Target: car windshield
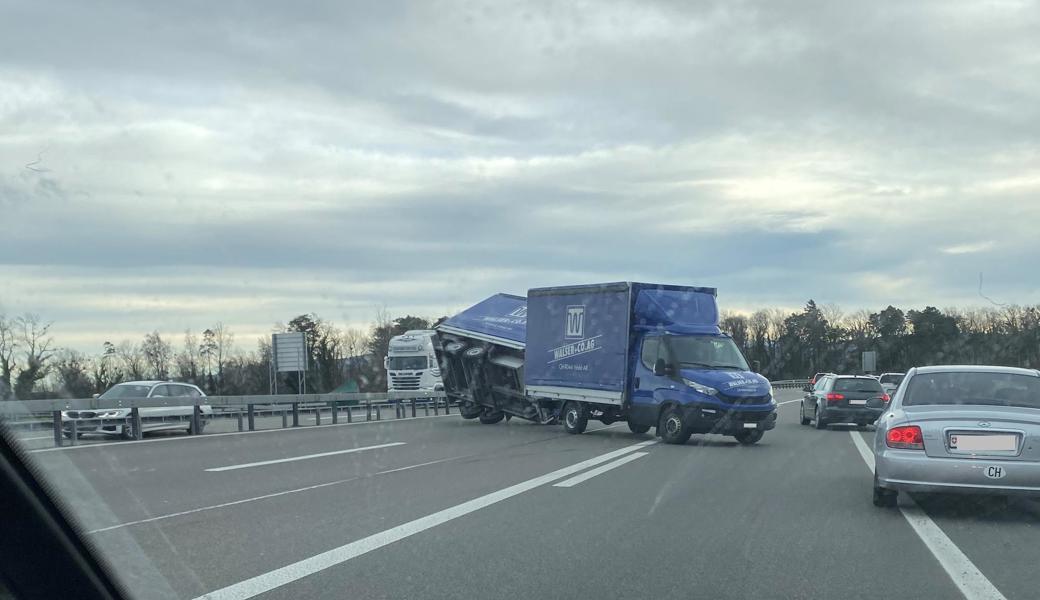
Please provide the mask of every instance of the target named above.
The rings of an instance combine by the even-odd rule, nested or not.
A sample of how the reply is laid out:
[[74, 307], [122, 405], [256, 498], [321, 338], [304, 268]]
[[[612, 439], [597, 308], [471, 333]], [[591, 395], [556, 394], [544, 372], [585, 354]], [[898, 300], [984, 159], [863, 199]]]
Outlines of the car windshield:
[[417, 370], [426, 369], [428, 365], [428, 358], [424, 355], [422, 356], [390, 356], [388, 359], [388, 369], [393, 370]]
[[883, 393], [884, 391], [881, 385], [877, 380], [870, 378], [839, 378], [834, 381], [833, 391], [838, 392], [870, 392]]
[[998, 372], [939, 372], [917, 374], [910, 381], [903, 399], [903, 406], [938, 405], [963, 405], [1008, 406], [1040, 409], [1040, 377]]
[[885, 383], [897, 385], [901, 383], [904, 377], [904, 374], [884, 374], [879, 378], [879, 382], [884, 384]]
[[151, 385], [140, 385], [124, 384], [115, 386], [111, 388], [100, 396], [100, 398], [108, 399], [119, 398], [142, 397], [147, 397], [151, 388]]
[[681, 366], [699, 368], [732, 369], [744, 371], [750, 370], [748, 364], [733, 341], [727, 337], [707, 336], [667, 336], [666, 339], [674, 360]]

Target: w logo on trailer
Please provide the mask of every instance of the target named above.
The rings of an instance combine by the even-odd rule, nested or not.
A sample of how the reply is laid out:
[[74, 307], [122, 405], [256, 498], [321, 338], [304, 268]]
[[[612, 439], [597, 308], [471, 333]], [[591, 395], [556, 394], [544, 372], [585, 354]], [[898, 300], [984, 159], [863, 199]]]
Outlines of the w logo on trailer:
[[512, 311], [509, 316], [513, 317], [522, 318], [527, 318], [527, 306], [522, 306]]
[[566, 307], [566, 319], [565, 338], [575, 338], [580, 339], [584, 337], [585, 305], [572, 305]]

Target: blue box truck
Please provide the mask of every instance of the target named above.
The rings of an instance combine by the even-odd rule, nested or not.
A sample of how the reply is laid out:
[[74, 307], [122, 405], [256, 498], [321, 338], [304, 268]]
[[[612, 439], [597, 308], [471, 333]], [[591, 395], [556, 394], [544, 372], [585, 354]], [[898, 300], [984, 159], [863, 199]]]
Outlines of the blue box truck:
[[568, 433], [583, 433], [590, 419], [609, 424], [624, 420], [635, 434], [653, 429], [668, 443], [684, 444], [692, 434], [710, 433], [733, 436], [742, 444], [754, 444], [776, 424], [776, 406], [769, 381], [752, 370], [734, 341], [719, 329], [715, 288], [623, 282], [529, 289], [527, 297], [497, 294], [439, 324], [436, 347], [448, 396], [459, 404], [462, 417], [492, 424], [513, 416], [547, 424], [560, 421]]

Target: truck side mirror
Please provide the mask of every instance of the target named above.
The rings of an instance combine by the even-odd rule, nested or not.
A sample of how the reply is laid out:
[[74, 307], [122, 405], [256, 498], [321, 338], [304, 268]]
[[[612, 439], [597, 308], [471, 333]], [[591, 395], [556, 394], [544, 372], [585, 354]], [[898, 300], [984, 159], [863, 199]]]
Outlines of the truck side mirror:
[[387, 370], [388, 368], [388, 356], [384, 356], [383, 362], [383, 366], [384, 370]]
[[663, 376], [668, 375], [670, 370], [669, 367], [663, 358], [658, 358], [654, 364], [653, 373], [658, 376]]
[[758, 373], [762, 372], [761, 371], [761, 363], [759, 360], [756, 360], [752, 361], [752, 368], [753, 372]]

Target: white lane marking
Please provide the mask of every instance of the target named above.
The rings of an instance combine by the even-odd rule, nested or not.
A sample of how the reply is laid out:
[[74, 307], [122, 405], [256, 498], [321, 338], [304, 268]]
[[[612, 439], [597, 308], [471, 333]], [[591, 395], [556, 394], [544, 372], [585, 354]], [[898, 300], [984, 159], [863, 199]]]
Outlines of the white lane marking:
[[360, 479], [359, 476], [325, 483], [242, 499], [209, 506], [192, 509], [124, 523], [87, 531], [87, 535], [109, 531], [125, 527], [153, 522], [186, 515], [267, 499], [336, 485]]
[[220, 472], [278, 464], [331, 456], [347, 454], [398, 446], [405, 445], [405, 442], [393, 442], [384, 444], [334, 451], [277, 459], [217, 467], [205, 469], [206, 472]]
[[475, 455], [465, 455], [467, 456], [455, 457], [451, 457], [427, 462], [403, 467], [386, 470], [375, 473], [374, 475], [380, 475], [404, 471], [423, 467], [458, 460], [470, 457]]
[[368, 553], [385, 546], [518, 495], [559, 479], [638, 450], [656, 441], [643, 442], [603, 454], [485, 495], [434, 513], [257, 576], [205, 594], [195, 600], [245, 600]]
[[782, 406], [788, 404], [790, 404], [796, 402], [801, 402], [801, 399], [797, 399], [793, 400], [790, 400], [777, 403], [778, 406]]
[[295, 428], [291, 427], [250, 431], [203, 434], [198, 436], [187, 435], [183, 436], [158, 439], [90, 443], [85, 445], [54, 447], [26, 451], [30, 454], [37, 453], [73, 450], [89, 448], [106, 448], [128, 444], [141, 444], [171, 442], [206, 439], [237, 435], [263, 434], [296, 431], [308, 431], [319, 428], [340, 427], [360, 425], [389, 424], [399, 422], [459, 416], [455, 413], [447, 415], [412, 417], [397, 419], [389, 419], [378, 421], [360, 421], [349, 423], [344, 423], [316, 425]]
[[647, 452], [635, 452], [614, 461], [590, 470], [564, 481], [554, 484], [554, 487], [560, 487], [567, 488], [572, 487], [594, 477], [647, 455]]
[[[919, 506], [915, 501], [906, 494], [901, 494], [909, 503], [899, 506], [900, 511], [911, 527], [940, 564], [967, 600], [1007, 600], [1004, 596], [926, 513]], [[861, 456], [873, 473], [875, 467], [875, 458], [871, 449], [857, 432], [849, 431], [855, 445]]]
[[16, 440], [21, 441], [48, 440], [53, 440], [55, 435], [51, 434], [53, 435], [30, 437], [15, 437]]

